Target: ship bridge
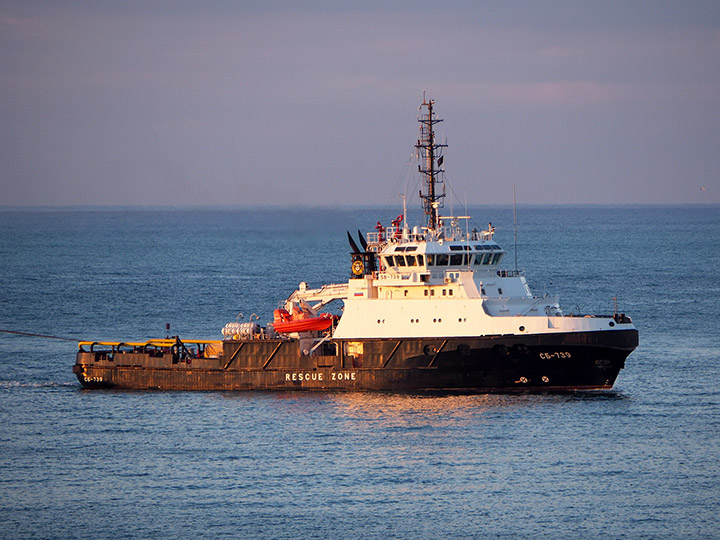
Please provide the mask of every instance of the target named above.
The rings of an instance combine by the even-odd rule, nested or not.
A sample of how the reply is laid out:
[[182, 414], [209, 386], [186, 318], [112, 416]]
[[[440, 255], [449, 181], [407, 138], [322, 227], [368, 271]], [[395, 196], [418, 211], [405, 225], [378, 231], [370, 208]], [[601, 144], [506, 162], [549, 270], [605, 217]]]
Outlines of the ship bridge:
[[[420, 271], [443, 271], [447, 269], [460, 270], [495, 270], [506, 252], [492, 240], [494, 229], [490, 223], [488, 229], [483, 231], [474, 230], [466, 234], [461, 232], [458, 221], [471, 218], [467, 216], [445, 216], [437, 218], [442, 225], [434, 229], [413, 227], [412, 233], [407, 227], [389, 227], [378, 232], [368, 233], [368, 250], [376, 253], [380, 263], [380, 271], [388, 273], [410, 273]], [[449, 227], [442, 224], [450, 222]]]
[[479, 270], [497, 266], [506, 252], [499, 246], [491, 242], [470, 244], [466, 243], [444, 242], [440, 240], [436, 241], [413, 243], [401, 245], [389, 245], [380, 254], [382, 271], [399, 273], [417, 271], [418, 269], [433, 270], [443, 270], [447, 268]]

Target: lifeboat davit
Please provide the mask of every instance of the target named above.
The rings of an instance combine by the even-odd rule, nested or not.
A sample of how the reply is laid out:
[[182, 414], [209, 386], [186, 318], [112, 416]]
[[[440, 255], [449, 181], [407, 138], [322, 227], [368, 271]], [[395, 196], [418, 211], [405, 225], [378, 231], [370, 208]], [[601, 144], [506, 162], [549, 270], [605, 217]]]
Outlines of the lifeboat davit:
[[273, 326], [276, 332], [285, 333], [317, 331], [326, 330], [334, 323], [335, 316], [328, 313], [323, 313], [318, 315], [314, 315], [307, 310], [302, 309], [295, 307], [291, 315], [286, 309], [278, 309], [274, 311], [274, 321]]

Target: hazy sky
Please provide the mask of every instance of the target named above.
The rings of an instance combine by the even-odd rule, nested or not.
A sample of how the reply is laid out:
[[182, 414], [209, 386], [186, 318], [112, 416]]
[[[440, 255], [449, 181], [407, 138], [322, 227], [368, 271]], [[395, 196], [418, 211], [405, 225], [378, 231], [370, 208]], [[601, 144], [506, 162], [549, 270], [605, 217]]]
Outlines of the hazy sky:
[[417, 135], [417, 114], [424, 90], [436, 100], [436, 110], [444, 120], [439, 129], [449, 142], [444, 165], [455, 193], [470, 204], [512, 203], [512, 186], [516, 183], [519, 203], [720, 203], [720, 0], [525, 1], [407, 2], [140, 1], [46, 2], [4, 0], [0, 5], [0, 205], [227, 205], [268, 204], [335, 205], [394, 203], [405, 189], [417, 205], [416, 162], [407, 167]]

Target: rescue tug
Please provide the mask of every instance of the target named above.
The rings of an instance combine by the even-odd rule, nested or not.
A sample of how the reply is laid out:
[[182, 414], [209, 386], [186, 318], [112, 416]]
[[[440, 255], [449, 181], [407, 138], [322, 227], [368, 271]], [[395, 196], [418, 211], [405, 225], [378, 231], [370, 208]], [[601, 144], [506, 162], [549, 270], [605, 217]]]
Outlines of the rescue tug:
[[[360, 246], [348, 232], [351, 249], [351, 274], [347, 283], [331, 284], [312, 290], [303, 282], [274, 314], [274, 322], [261, 326], [257, 321], [228, 323], [222, 331], [223, 340], [185, 340], [178, 337], [140, 342], [80, 342], [73, 370], [84, 387], [179, 390], [346, 390], [499, 392], [555, 391], [611, 389], [629, 354], [638, 346], [638, 333], [629, 317], [618, 313], [610, 315], [564, 315], [556, 296], [534, 296], [522, 272], [499, 267], [505, 252], [493, 239], [494, 229], [467, 231], [467, 216], [443, 216], [444, 188], [442, 148], [446, 146], [435, 141], [434, 125], [441, 121], [434, 111], [434, 101], [423, 99], [419, 116], [420, 134], [416, 146], [424, 188], [420, 193], [427, 225], [410, 229], [400, 215], [387, 229], [378, 224], [375, 231], [358, 237]], [[341, 317], [321, 311], [334, 301], [344, 303]]]

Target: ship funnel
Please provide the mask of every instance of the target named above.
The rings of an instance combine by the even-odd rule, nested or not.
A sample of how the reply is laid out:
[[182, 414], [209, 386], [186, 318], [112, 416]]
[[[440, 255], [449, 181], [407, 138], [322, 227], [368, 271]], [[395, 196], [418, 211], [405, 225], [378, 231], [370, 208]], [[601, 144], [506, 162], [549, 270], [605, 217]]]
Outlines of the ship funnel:
[[347, 235], [349, 243], [353, 253], [356, 254], [362, 253], [353, 239], [349, 231], [347, 231]]
[[364, 251], [367, 252], [367, 246], [368, 246], [367, 242], [364, 237], [361, 231], [358, 228], [358, 237], [360, 242], [362, 246]]

